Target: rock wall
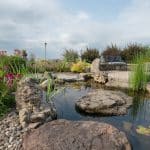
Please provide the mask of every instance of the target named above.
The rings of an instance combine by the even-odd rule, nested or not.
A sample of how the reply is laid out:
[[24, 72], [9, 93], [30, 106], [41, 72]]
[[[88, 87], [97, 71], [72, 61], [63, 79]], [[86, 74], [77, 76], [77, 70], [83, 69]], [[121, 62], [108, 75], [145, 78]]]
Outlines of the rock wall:
[[19, 82], [17, 86], [16, 97], [16, 103], [17, 109], [19, 113], [19, 119], [21, 124], [23, 128], [27, 127], [31, 128], [35, 128], [44, 123], [45, 122], [52, 120], [55, 118], [56, 118], [56, 110], [52, 104], [46, 102], [46, 99], [44, 99], [44, 93], [43, 91], [37, 83], [35, 79], [29, 78], [24, 78]]

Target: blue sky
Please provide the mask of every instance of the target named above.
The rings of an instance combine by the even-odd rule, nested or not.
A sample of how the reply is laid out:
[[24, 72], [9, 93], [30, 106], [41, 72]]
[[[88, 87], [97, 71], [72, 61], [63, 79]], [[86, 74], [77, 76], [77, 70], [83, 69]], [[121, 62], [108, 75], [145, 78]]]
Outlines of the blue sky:
[[150, 44], [150, 0], [20, 0], [6, 0], [4, 1], [0, 1], [0, 48], [5, 49], [12, 53], [14, 48], [23, 49], [27, 49], [28, 53], [34, 53], [37, 58], [44, 58], [44, 44], [45, 40], [48, 43], [47, 48], [47, 58], [59, 58], [63, 52], [65, 48], [70, 49], [74, 49], [78, 51], [87, 47], [93, 47], [97, 48], [101, 51], [109, 44], [114, 43], [122, 47], [129, 43], [134, 42], [142, 44]]
[[132, 0], [73, 0], [64, 0], [64, 1], [63, 5], [65, 9], [69, 9], [69, 10], [74, 12], [79, 11], [84, 11], [89, 13], [93, 19], [101, 21], [106, 21], [106, 22], [117, 18], [119, 13], [124, 9], [130, 5], [131, 1]]

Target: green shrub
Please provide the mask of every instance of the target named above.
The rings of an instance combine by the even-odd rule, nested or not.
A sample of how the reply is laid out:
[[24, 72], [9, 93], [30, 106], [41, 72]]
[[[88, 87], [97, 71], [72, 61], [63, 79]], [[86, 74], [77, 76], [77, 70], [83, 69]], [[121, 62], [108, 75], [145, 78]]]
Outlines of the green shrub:
[[0, 95], [0, 102], [4, 104], [5, 106], [10, 107], [14, 106], [15, 102], [15, 98], [13, 94], [12, 95], [13, 90], [9, 88], [8, 87], [6, 83], [5, 85], [5, 83], [1, 81], [0, 84], [0, 90], [1, 88]]
[[121, 52], [120, 48], [115, 45], [112, 44], [111, 46], [107, 46], [106, 48], [102, 53], [102, 55], [106, 62], [107, 61], [109, 61], [107, 60], [111, 57], [114, 57], [121, 56]]
[[0, 56], [0, 67], [1, 67], [3, 71], [7, 71], [7, 73], [15, 73], [13, 74], [21, 73], [25, 73], [26, 70], [27, 72], [26, 68], [27, 70], [26, 65], [26, 60], [18, 56]]
[[48, 61], [42, 60], [36, 60], [38, 61], [31, 62], [30, 61], [28, 65], [29, 71], [29, 72], [34, 73], [44, 73], [46, 71], [53, 71], [53, 67], [55, 66], [55, 63], [51, 63], [51, 62], [47, 60]]
[[34, 73], [44, 73], [45, 71], [52, 72], [69, 72], [70, 70], [71, 64], [72, 64], [71, 62], [67, 62], [62, 60], [46, 60], [48, 61], [42, 60], [38, 60], [31, 64], [28, 64], [29, 72]]
[[75, 51], [71, 49], [69, 50], [66, 49], [63, 54], [63, 57], [64, 61], [71, 62], [76, 62], [79, 57], [78, 53]]
[[99, 50], [95, 49], [87, 48], [86, 50], [81, 53], [81, 57], [82, 61], [86, 61], [86, 62], [90, 63], [95, 59], [100, 57]]
[[[145, 54], [147, 50], [148, 47], [136, 44], [129, 44], [128, 46], [127, 44], [127, 48], [126, 46], [121, 53], [121, 55], [122, 59], [126, 62], [130, 62], [129, 63], [133, 62], [133, 61], [135, 58], [135, 56]], [[149, 57], [148, 59], [150, 60]]]
[[72, 63], [70, 62], [65, 61], [61, 61], [58, 65], [59, 66], [55, 69], [59, 72], [70, 72], [70, 70]]
[[5, 82], [4, 78], [0, 77], [0, 117], [4, 115], [9, 109], [9, 108], [13, 108], [11, 107], [15, 106], [15, 97], [16, 96], [12, 95], [12, 93], [14, 89], [14, 87], [12, 88], [9, 87], [8, 82]]
[[86, 72], [87, 68], [91, 66], [89, 65], [91, 64], [81, 61], [78, 62], [73, 64], [71, 68], [71, 71], [74, 72], [79, 73]]

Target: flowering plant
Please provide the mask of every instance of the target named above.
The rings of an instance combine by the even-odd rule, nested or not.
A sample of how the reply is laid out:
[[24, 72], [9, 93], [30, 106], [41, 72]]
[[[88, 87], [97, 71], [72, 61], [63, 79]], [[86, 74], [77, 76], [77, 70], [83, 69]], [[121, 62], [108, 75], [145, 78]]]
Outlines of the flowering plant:
[[20, 80], [22, 76], [22, 74], [21, 74], [7, 73], [5, 76], [5, 81], [8, 88], [12, 88], [18, 80]]
[[15, 98], [13, 92], [15, 92], [17, 83], [27, 71], [26, 66], [22, 63], [21, 63], [19, 58], [15, 57], [7, 56], [0, 56], [0, 116], [6, 112], [7, 109], [13, 106], [14, 106], [15, 102]]

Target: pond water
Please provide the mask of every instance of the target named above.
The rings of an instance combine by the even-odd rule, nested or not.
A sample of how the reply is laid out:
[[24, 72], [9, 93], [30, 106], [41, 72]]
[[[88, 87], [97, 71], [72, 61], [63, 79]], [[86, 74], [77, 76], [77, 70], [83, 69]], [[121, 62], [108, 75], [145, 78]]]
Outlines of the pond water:
[[138, 95], [134, 96], [133, 105], [129, 110], [127, 115], [121, 116], [113, 116], [109, 117], [97, 116], [90, 116], [79, 112], [75, 107], [75, 102], [80, 98], [85, 95], [90, 91], [95, 89], [96, 88], [102, 88], [100, 87], [93, 86], [95, 87], [93, 87], [90, 85], [75, 84], [75, 85], [72, 84], [64, 86], [67, 87], [54, 98], [54, 102], [57, 110], [58, 115], [58, 119], [77, 120], [90, 120], [95, 121], [108, 123], [125, 132], [133, 148], [133, 150], [150, 150], [150, 136], [141, 135], [136, 132], [136, 128], [140, 125], [147, 127], [150, 125], [150, 98], [142, 97], [144, 96]]

